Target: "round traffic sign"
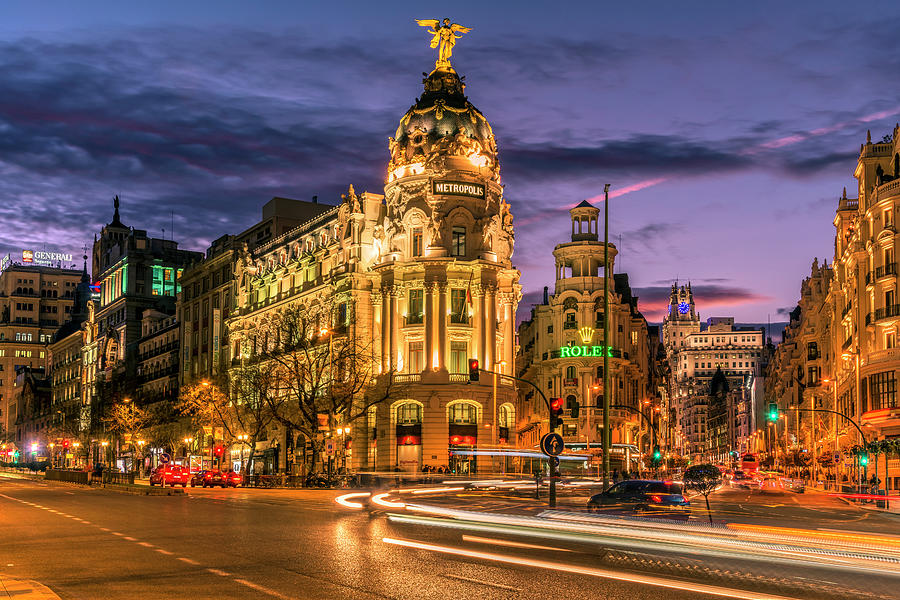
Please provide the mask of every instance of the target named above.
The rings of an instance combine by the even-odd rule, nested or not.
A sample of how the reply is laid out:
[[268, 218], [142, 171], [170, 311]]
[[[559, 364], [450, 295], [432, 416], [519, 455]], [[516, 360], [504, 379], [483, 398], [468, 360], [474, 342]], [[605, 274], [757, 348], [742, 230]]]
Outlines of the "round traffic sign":
[[549, 456], [557, 456], [561, 454], [564, 448], [564, 442], [562, 436], [554, 432], [544, 434], [541, 439], [540, 446], [543, 453]]
[[159, 462], [162, 464], [167, 464], [171, 462], [171, 456], [167, 453], [161, 453], [159, 456]]

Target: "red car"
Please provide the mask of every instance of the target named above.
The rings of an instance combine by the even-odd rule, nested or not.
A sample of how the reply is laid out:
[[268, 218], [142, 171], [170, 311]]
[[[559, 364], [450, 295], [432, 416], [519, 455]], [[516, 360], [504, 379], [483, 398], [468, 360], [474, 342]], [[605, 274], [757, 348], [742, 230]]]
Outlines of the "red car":
[[189, 471], [178, 465], [166, 465], [157, 467], [151, 474], [149, 480], [150, 486], [158, 485], [162, 485], [164, 480], [166, 486], [173, 486], [180, 485], [186, 488], [190, 475]]
[[227, 485], [233, 487], [239, 487], [242, 483], [242, 476], [240, 473], [230, 470], [224, 473], [224, 477]]

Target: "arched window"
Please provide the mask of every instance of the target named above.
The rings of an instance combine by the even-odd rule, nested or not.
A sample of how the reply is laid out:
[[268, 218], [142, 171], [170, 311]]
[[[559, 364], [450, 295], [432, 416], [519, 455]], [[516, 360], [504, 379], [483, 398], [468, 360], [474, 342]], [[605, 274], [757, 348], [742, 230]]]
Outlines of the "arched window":
[[408, 402], [397, 407], [396, 412], [396, 422], [400, 425], [409, 425], [420, 424], [422, 421], [422, 408], [419, 404], [412, 402]]
[[514, 410], [512, 406], [508, 404], [504, 404], [499, 409], [498, 422], [498, 426], [502, 428], [511, 428], [514, 421]]
[[449, 406], [449, 423], [458, 424], [472, 425], [477, 424], [477, 408], [474, 404], [463, 402]]
[[575, 379], [576, 377], [576, 367], [574, 366], [568, 366], [566, 369], [566, 379]]

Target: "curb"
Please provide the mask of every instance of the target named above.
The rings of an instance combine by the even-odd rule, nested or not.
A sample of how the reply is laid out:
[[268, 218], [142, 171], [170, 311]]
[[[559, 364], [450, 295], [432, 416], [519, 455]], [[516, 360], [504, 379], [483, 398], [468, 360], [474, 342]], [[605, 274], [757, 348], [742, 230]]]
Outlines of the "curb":
[[102, 484], [102, 488], [113, 492], [133, 495], [158, 496], [186, 495], [184, 488], [161, 488], [144, 486], [120, 484]]
[[14, 598], [17, 600], [60, 600], [60, 597], [49, 588], [44, 585], [32, 580], [26, 580], [2, 576], [0, 579], [0, 599], [5, 598]]

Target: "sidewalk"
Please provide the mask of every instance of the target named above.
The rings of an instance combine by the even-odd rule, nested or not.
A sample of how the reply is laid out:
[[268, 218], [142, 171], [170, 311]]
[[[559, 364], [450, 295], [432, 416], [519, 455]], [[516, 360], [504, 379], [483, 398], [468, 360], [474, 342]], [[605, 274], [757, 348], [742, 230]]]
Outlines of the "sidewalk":
[[19, 579], [10, 577], [0, 574], [0, 600], [10, 599], [14, 598], [17, 600], [61, 600], [59, 596], [47, 587], [35, 581]]

